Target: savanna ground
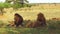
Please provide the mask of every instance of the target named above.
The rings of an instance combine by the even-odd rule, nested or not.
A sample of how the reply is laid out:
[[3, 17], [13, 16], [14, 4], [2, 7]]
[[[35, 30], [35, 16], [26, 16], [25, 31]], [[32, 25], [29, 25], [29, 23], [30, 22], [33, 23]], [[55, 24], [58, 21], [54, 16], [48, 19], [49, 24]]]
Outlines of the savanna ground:
[[[49, 7], [49, 4], [41, 4], [38, 6], [33, 6], [29, 8], [30, 7], [26, 8], [28, 7], [17, 9], [19, 10], [14, 10], [11, 8], [4, 9], [4, 11], [6, 11], [6, 13], [4, 13], [3, 17], [1, 14], [0, 17], [0, 34], [60, 34], [60, 21], [56, 20], [51, 20], [51, 18], [60, 18], [60, 7], [59, 9], [60, 5], [60, 4], [57, 4], [56, 6], [53, 4], [52, 3]], [[23, 16], [24, 20], [24, 24], [25, 24], [27, 19], [28, 21], [29, 19], [33, 21], [36, 20], [37, 16], [37, 14], [40, 12], [42, 12], [45, 16], [47, 20], [47, 26], [46, 27], [34, 28], [23, 28], [25, 27], [18, 28], [6, 26], [8, 23], [9, 25], [9, 21], [13, 21], [14, 15], [16, 13], [18, 13]]]

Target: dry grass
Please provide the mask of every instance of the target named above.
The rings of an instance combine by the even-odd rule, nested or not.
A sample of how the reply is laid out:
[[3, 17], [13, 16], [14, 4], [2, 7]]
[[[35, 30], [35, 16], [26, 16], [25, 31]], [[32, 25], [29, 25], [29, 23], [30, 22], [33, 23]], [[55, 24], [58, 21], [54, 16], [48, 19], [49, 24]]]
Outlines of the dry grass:
[[60, 4], [56, 4], [56, 7], [55, 4], [40, 4], [39, 6], [37, 5], [38, 6], [33, 6], [29, 8], [30, 7], [20, 8], [17, 10], [13, 10], [13, 8], [6, 8], [8, 9], [5, 8], [4, 10], [6, 13], [5, 12], [3, 17], [2, 15], [2, 19], [0, 15], [0, 18], [3, 20], [4, 19], [5, 20], [12, 21], [14, 17], [14, 14], [17, 13], [18, 13], [23, 16], [24, 20], [30, 20], [28, 19], [32, 20], [36, 20], [37, 16], [38, 13], [41, 12], [45, 15], [46, 19], [50, 19], [54, 17], [59, 18], [60, 18]]

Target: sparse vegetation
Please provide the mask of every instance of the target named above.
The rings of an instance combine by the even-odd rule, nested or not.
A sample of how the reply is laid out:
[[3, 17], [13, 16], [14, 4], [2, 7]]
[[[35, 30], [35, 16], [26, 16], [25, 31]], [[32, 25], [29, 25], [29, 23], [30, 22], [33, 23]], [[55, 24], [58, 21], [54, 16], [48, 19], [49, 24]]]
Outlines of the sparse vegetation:
[[[2, 33], [7, 34], [52, 34], [50, 33], [56, 34], [60, 34], [60, 23], [59, 25], [60, 21], [58, 21], [48, 20], [47, 23], [47, 27], [45, 28], [40, 27], [42, 28], [18, 28], [6, 26], [4, 23], [5, 27], [1, 27], [0, 30], [0, 34], [4, 34]], [[1, 20], [0, 22], [2, 22]]]
[[[0, 20], [2, 20], [3, 17], [3, 21], [0, 21], [0, 34], [60, 34], [60, 21], [54, 21], [54, 20], [47, 20], [47, 27], [46, 28], [43, 28], [42, 27], [38, 29], [37, 28], [15, 28], [15, 27], [9, 27], [9, 26], [7, 26], [9, 22], [7, 23], [7, 22], [4, 22], [5, 21], [5, 19], [8, 21], [10, 20], [13, 20], [14, 15], [12, 14], [18, 13], [23, 16], [24, 20], [28, 20], [29, 19], [32, 20], [32, 21], [35, 20], [37, 15], [39, 12], [42, 12], [45, 15], [45, 17], [51, 19], [52, 17], [57, 17], [57, 18], [60, 17], [59, 15], [60, 15], [60, 8], [59, 7], [60, 7], [60, 4], [57, 5], [57, 6], [54, 6], [54, 5], [51, 6], [49, 7], [48, 4], [47, 5], [41, 5], [39, 7], [38, 6], [33, 6], [31, 8], [26, 7], [26, 8], [23, 8], [23, 9], [22, 8], [19, 8], [20, 6], [18, 6], [19, 4], [16, 5], [16, 7], [18, 7], [19, 8], [16, 12], [13, 12], [11, 13], [9, 11], [14, 11], [10, 9], [8, 7], [12, 7], [12, 5], [9, 4], [6, 6], [6, 4], [5, 4], [6, 8], [8, 8], [8, 10], [6, 10], [7, 13], [3, 15], [6, 15], [1, 18]], [[24, 21], [24, 24], [26, 24], [26, 21]], [[4, 6], [2, 5], [3, 8], [5, 8]], [[13, 5], [14, 8], [15, 8], [15, 6]], [[4, 17], [6, 18], [4, 19]], [[7, 7], [7, 6], [9, 6]], [[43, 6], [41, 7], [41, 6]], [[21, 9], [22, 9], [22, 10]], [[1, 16], [0, 16], [1, 17]], [[5, 17], [6, 16], [6, 17]]]

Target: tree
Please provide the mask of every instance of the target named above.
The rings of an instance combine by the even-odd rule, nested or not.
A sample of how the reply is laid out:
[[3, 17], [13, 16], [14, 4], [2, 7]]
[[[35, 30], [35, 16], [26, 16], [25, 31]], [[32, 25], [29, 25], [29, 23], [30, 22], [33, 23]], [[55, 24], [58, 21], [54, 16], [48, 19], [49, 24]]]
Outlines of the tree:
[[5, 1], [9, 3], [13, 2], [15, 5], [17, 3], [22, 5], [23, 7], [23, 4], [30, 3], [26, 0], [7, 0]]
[[9, 3], [10, 3], [14, 0], [7, 0], [4, 2]]
[[0, 14], [2, 14], [3, 16], [4, 11], [3, 10], [4, 8], [8, 8], [11, 7], [11, 4], [7, 3], [0, 3]]
[[23, 8], [24, 4], [29, 3], [27, 0], [20, 0], [20, 4], [21, 2]]
[[13, 2], [12, 6], [14, 10], [15, 10], [22, 7], [26, 7], [31, 6], [27, 4], [30, 3], [26, 0], [6, 0], [6, 3], [9, 3]]

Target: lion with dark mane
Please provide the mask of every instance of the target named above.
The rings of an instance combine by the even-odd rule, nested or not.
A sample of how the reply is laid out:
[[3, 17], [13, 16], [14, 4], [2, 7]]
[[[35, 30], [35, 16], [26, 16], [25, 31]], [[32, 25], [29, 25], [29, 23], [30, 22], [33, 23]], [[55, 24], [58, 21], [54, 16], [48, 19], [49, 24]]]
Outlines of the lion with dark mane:
[[19, 25], [23, 26], [22, 22], [23, 24], [23, 17], [20, 15], [16, 13], [14, 16], [15, 16], [14, 19], [14, 23], [16, 26], [17, 28]]
[[11, 23], [7, 26], [11, 25], [9, 26], [14, 26], [19, 27], [19, 25], [23, 26], [22, 22], [23, 24], [23, 17], [17, 13], [15, 13], [14, 17], [14, 21], [10, 22]]
[[33, 27], [38, 27], [47, 25], [46, 24], [46, 20], [43, 13], [39, 13], [37, 16], [37, 20], [34, 24]]
[[41, 27], [42, 25], [42, 27], [46, 25], [46, 20], [43, 13], [39, 13], [37, 16], [37, 20], [36, 21], [32, 23], [33, 22], [27, 24], [29, 25], [26, 26], [34, 28]]

